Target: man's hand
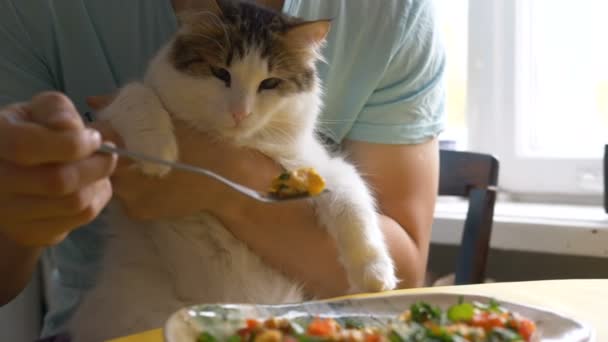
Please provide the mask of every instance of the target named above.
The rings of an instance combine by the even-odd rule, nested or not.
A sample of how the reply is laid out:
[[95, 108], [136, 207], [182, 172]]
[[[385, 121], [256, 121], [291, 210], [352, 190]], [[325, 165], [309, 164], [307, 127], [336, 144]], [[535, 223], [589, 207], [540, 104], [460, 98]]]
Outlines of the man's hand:
[[86, 128], [71, 101], [61, 94], [48, 92], [34, 97], [31, 102], [11, 105], [0, 110], [0, 234], [17, 244], [23, 246], [44, 246], [53, 245], [63, 240], [70, 231], [93, 220], [110, 199], [112, 192], [109, 177], [115, 167], [115, 157], [94, 153], [102, 141], [100, 134], [94, 130]]
[[14, 104], [0, 109], [0, 280], [0, 306], [10, 301], [26, 286], [37, 263], [43, 247], [58, 244], [73, 230], [93, 220], [110, 199], [112, 192], [109, 177], [117, 162], [114, 157], [95, 153], [102, 140], [99, 133], [85, 127], [71, 101], [61, 94], [52, 92], [40, 94], [27, 103]]

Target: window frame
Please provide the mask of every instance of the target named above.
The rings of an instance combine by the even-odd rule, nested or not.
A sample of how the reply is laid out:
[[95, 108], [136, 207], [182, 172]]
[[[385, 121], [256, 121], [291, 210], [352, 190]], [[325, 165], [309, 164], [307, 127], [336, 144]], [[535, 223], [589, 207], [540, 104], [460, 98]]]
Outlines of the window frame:
[[[584, 197], [585, 201], [600, 204], [603, 185], [601, 158], [593, 159], [554, 158], [522, 155], [521, 150], [522, 121], [525, 113], [524, 92], [521, 68], [525, 67], [525, 32], [529, 0], [469, 0], [469, 29], [467, 103], [467, 120], [468, 134], [466, 146], [470, 150], [496, 155], [500, 162], [499, 187], [503, 193], [521, 197], [578, 198]], [[601, 152], [603, 146], [597, 146]]]

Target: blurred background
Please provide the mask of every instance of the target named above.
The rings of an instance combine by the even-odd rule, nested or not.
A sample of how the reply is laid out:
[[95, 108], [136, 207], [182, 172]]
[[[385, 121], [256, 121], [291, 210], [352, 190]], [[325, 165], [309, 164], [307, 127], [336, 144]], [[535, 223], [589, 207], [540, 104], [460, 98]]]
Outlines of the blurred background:
[[[608, 32], [608, 1], [599, 0], [434, 0], [448, 56], [446, 80], [448, 127], [441, 137], [444, 148], [490, 153], [500, 160], [499, 186], [488, 267], [488, 277], [499, 281], [581, 277], [598, 278], [608, 276], [608, 216], [603, 209], [603, 152], [608, 139], [608, 45], [605, 37]], [[455, 245], [459, 242], [466, 205], [462, 200], [441, 198], [437, 208], [430, 265], [430, 269], [440, 274], [449, 272], [454, 266], [450, 261], [455, 255]]]

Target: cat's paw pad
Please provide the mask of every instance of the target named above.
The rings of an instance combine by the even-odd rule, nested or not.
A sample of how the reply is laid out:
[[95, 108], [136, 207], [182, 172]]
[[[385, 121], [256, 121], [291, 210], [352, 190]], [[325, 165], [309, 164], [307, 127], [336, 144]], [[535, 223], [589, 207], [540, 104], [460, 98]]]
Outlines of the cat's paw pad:
[[360, 267], [352, 268], [349, 271], [349, 277], [352, 292], [378, 292], [391, 290], [395, 289], [399, 280], [396, 276], [392, 260], [387, 253], [380, 253], [375, 256], [366, 260]]

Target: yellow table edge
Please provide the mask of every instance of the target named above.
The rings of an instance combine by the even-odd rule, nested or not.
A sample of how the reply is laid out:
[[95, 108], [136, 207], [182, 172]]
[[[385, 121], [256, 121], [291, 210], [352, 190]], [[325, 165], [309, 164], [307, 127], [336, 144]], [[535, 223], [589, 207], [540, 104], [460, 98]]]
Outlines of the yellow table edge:
[[[376, 297], [381, 297], [394, 295], [407, 294], [445, 293], [451, 293], [458, 294], [460, 290], [467, 293], [466, 289], [472, 287], [483, 286], [484, 284], [476, 284], [472, 285], [453, 286], [435, 287], [430, 287], [407, 289], [396, 290], [377, 293], [369, 293], [350, 295], [331, 298], [322, 301], [332, 301], [346, 299], [354, 299]], [[107, 341], [105, 342], [160, 342], [164, 341], [163, 330], [164, 329], [160, 328], [120, 338]], [[532, 284], [536, 283], [540, 285], [551, 282], [565, 282], [588, 281], [586, 282], [600, 281], [604, 282], [606, 279], [567, 279], [562, 280], [542, 280], [534, 281], [512, 282], [494, 283], [497, 285], [507, 286], [510, 284]]]

